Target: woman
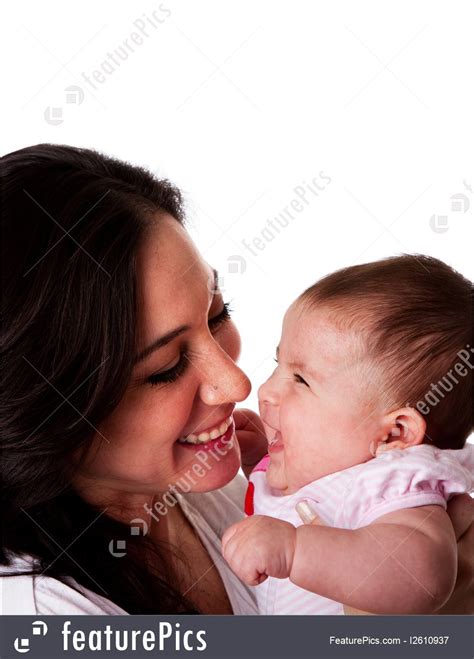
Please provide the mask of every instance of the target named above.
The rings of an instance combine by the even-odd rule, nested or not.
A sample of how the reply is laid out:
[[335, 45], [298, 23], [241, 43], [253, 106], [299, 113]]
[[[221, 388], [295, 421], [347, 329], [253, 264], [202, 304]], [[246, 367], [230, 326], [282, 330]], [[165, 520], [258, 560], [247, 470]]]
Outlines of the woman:
[[[0, 557], [1, 582], [7, 609], [4, 613], [58, 614], [91, 613], [256, 613], [252, 592], [237, 581], [220, 556], [220, 538], [225, 528], [242, 517], [245, 478], [236, 475], [240, 464], [239, 444], [231, 439], [235, 424], [244, 463], [248, 469], [265, 453], [265, 440], [257, 414], [234, 411], [235, 404], [248, 396], [251, 384], [236, 364], [240, 348], [239, 336], [215, 282], [215, 274], [197, 251], [184, 228], [180, 193], [166, 181], [158, 181], [147, 171], [85, 149], [39, 144], [2, 158], [3, 234], [3, 302], [2, 505], [3, 544]], [[460, 501], [452, 517], [460, 542], [460, 563], [470, 565], [468, 542], [472, 542], [471, 501]], [[472, 574], [467, 569], [453, 595], [454, 612], [467, 612]]]

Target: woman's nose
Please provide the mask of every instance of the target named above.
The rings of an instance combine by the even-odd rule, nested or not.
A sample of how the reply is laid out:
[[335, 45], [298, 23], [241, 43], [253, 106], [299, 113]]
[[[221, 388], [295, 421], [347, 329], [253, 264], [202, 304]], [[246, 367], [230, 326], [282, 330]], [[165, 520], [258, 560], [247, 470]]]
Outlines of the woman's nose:
[[200, 386], [200, 396], [203, 402], [209, 405], [216, 405], [229, 402], [240, 402], [246, 399], [251, 391], [251, 382], [244, 372], [240, 369], [230, 356], [223, 350], [219, 348], [219, 354], [216, 359], [210, 358], [206, 368], [206, 372]]

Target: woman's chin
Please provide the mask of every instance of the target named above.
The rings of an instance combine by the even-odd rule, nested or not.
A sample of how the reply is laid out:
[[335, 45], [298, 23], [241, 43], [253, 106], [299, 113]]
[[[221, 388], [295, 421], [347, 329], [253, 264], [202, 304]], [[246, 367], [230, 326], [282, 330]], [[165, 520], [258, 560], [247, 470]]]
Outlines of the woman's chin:
[[203, 448], [193, 451], [194, 454], [191, 463], [188, 462], [186, 469], [181, 472], [176, 484], [179, 488], [180, 483], [184, 484], [186, 488], [180, 488], [193, 492], [207, 492], [221, 488], [228, 484], [236, 475], [241, 466], [240, 449], [235, 434], [231, 442], [229, 442], [227, 446], [218, 448], [220, 450], [207, 450]]

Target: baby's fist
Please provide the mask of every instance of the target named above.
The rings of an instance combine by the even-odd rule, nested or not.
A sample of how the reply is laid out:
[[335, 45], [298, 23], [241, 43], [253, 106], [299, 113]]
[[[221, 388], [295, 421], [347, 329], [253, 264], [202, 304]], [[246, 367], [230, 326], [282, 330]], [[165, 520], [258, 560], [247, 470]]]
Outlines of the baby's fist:
[[261, 583], [269, 576], [280, 578], [286, 578], [290, 575], [291, 571], [296, 541], [296, 528], [288, 523], [268, 516], [254, 515], [239, 522], [227, 529], [222, 538], [222, 544], [223, 556], [233, 570], [241, 580], [249, 585], [257, 585]]

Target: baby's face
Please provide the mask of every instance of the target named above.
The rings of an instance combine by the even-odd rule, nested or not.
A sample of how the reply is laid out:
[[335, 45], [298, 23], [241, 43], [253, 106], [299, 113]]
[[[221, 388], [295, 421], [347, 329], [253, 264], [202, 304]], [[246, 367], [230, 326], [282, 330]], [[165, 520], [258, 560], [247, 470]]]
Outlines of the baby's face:
[[338, 329], [330, 320], [324, 307], [312, 311], [303, 310], [297, 301], [286, 312], [283, 324], [282, 334], [277, 352], [278, 364], [273, 373], [258, 391], [260, 411], [269, 443], [270, 464], [267, 473], [268, 484], [290, 494], [318, 478], [366, 461], [373, 457], [374, 441], [383, 434], [381, 422], [383, 412], [376, 383], [370, 382], [368, 363], [361, 341], [354, 334]]

